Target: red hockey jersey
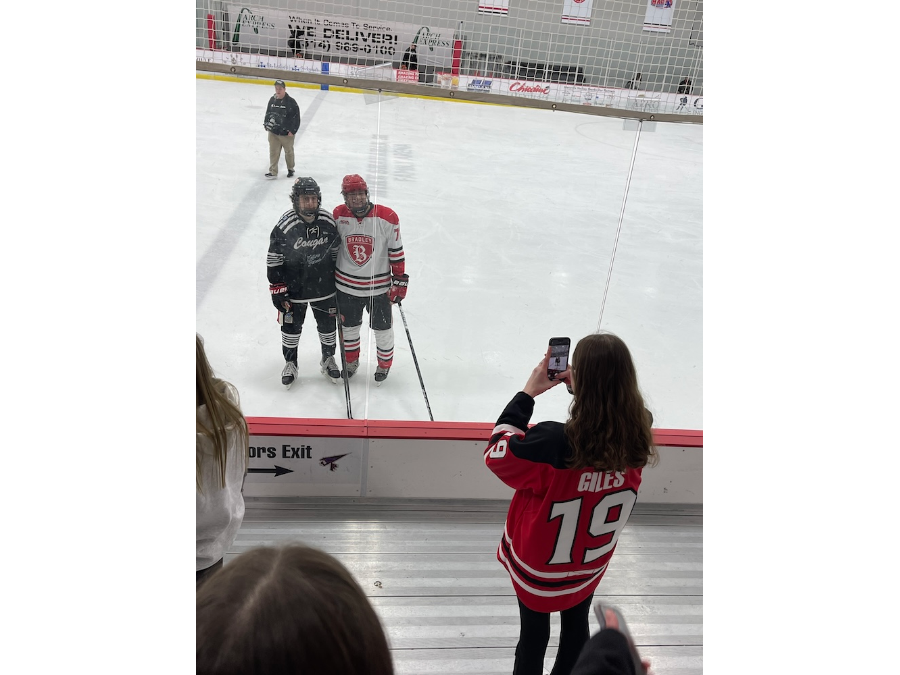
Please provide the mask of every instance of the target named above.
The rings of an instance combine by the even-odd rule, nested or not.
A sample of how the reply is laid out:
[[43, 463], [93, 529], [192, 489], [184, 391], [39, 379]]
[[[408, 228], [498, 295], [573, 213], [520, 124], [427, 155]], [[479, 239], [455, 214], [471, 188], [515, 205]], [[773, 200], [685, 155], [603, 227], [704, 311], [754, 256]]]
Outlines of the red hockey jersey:
[[508, 405], [499, 419], [484, 454], [484, 462], [503, 482], [516, 490], [509, 508], [504, 533], [496, 555], [509, 573], [518, 598], [531, 610], [547, 613], [567, 609], [580, 603], [593, 593], [605, 571], [636, 500], [641, 480], [641, 469], [631, 469], [621, 472], [566, 468], [565, 462], [570, 453], [562, 422], [541, 422], [528, 430], [528, 424], [534, 408], [534, 398], [520, 391]]

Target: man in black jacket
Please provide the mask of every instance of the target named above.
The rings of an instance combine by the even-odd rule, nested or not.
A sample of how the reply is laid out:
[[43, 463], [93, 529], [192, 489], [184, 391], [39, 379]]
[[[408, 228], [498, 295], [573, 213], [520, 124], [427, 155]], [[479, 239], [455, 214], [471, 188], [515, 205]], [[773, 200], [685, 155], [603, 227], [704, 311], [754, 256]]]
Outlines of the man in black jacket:
[[271, 179], [277, 177], [279, 160], [282, 148], [284, 149], [288, 178], [292, 178], [294, 174], [294, 140], [301, 121], [298, 103], [286, 93], [285, 84], [281, 79], [274, 82], [275, 90], [275, 95], [271, 97], [268, 103], [264, 119], [264, 127], [268, 133], [270, 164], [269, 170], [265, 177]]
[[405, 52], [402, 58], [401, 65], [401, 69], [418, 70], [418, 61], [416, 53], [416, 45], [414, 42]]

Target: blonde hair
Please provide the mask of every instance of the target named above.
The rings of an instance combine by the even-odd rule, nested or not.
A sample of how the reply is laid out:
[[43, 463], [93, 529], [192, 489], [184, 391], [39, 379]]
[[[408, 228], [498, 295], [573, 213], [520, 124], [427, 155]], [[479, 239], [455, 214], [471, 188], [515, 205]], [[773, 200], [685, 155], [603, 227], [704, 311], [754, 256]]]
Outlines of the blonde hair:
[[[213, 454], [219, 470], [220, 487], [225, 488], [228, 441], [227, 433], [230, 428], [236, 430], [243, 450], [243, 467], [247, 466], [249, 459], [249, 434], [247, 425], [239, 406], [229, 399], [229, 389], [234, 390], [233, 386], [226, 381], [215, 378], [206, 356], [201, 336], [197, 334], [196, 339], [196, 390], [197, 412], [196, 429], [198, 437], [196, 460], [196, 485], [199, 492], [203, 490], [201, 468], [202, 457], [201, 436], [209, 440], [213, 447]], [[201, 406], [205, 406], [210, 426], [205, 423], [201, 417]]]

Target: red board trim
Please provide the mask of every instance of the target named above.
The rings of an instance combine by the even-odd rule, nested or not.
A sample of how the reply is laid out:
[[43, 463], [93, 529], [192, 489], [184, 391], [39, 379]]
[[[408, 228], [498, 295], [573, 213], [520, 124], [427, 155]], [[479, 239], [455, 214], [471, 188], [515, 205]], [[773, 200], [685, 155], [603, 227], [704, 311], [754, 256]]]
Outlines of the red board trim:
[[[423, 422], [384, 420], [352, 420], [295, 418], [247, 417], [250, 435], [261, 436], [338, 437], [359, 438], [441, 440], [487, 442], [494, 423], [448, 422]], [[656, 445], [679, 447], [703, 447], [703, 430], [653, 429]]]

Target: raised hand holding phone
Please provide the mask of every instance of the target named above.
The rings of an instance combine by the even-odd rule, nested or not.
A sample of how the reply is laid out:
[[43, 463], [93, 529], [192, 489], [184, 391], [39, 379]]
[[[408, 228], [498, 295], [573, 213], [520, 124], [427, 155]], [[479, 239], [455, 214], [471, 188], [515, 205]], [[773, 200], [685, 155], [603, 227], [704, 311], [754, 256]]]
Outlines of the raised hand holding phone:
[[568, 382], [569, 375], [568, 362], [568, 358], [566, 358], [566, 366], [564, 370], [558, 372], [555, 379], [549, 379], [548, 374], [548, 370], [551, 359], [552, 346], [549, 346], [543, 358], [533, 370], [527, 382], [522, 391], [533, 398], [563, 382]]

